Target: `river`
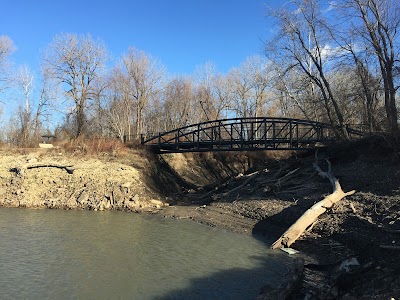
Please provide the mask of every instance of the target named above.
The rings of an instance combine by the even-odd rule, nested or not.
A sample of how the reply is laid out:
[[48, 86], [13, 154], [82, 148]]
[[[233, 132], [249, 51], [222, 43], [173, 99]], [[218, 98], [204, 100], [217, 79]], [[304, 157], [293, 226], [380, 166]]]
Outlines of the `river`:
[[0, 299], [174, 299], [254, 299], [262, 286], [268, 283], [275, 285], [282, 281], [287, 261], [285, 257], [268, 249], [265, 243], [250, 236], [237, 234], [209, 227], [186, 220], [163, 219], [155, 216], [114, 211], [102, 212], [82, 211], [46, 210], [0, 208]]

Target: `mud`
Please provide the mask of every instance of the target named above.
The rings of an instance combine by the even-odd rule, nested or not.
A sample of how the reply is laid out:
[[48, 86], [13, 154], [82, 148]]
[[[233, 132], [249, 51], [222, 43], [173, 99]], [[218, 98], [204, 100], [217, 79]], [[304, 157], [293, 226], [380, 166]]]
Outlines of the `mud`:
[[[304, 279], [301, 287], [292, 295], [293, 299], [369, 299], [399, 299], [400, 291], [400, 152], [398, 147], [379, 137], [375, 137], [353, 143], [339, 145], [327, 151], [318, 151], [319, 163], [324, 169], [328, 168], [326, 157], [332, 164], [332, 172], [339, 179], [344, 191], [355, 189], [357, 193], [347, 197], [322, 216], [309, 232], [291, 246], [300, 252], [295, 255], [305, 259]], [[195, 221], [233, 231], [252, 235], [263, 240], [268, 247], [307, 209], [332, 191], [328, 180], [320, 178], [314, 170], [315, 152], [294, 155], [286, 160], [270, 160], [259, 167], [259, 172], [237, 175], [214, 184], [176, 195], [180, 200], [178, 205], [164, 209], [160, 212], [164, 217], [189, 218]], [[343, 260], [357, 258], [359, 266], [346, 273], [337, 273], [337, 268]]]

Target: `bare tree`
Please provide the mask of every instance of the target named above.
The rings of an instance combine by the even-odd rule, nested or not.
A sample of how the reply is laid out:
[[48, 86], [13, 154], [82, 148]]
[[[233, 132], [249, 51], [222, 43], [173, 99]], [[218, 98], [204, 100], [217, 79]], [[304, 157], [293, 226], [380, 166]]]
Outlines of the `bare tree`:
[[237, 117], [249, 117], [251, 113], [250, 112], [251, 108], [250, 107], [250, 102], [252, 85], [248, 77], [244, 73], [243, 75], [242, 69], [238, 68], [233, 68], [230, 72], [228, 76], [231, 76], [233, 85], [233, 96], [232, 103], [233, 105], [232, 110], [235, 111]]
[[33, 132], [33, 136], [36, 142], [39, 140], [41, 131], [43, 128], [43, 124], [44, 120], [49, 120], [52, 111], [56, 110], [56, 102], [58, 95], [59, 90], [57, 86], [53, 83], [51, 78], [46, 69], [41, 69], [41, 79], [39, 85], [39, 94], [37, 98], [37, 101], [35, 110], [32, 109]]
[[295, 0], [290, 2], [294, 6], [284, 7], [280, 10], [272, 12], [271, 15], [278, 21], [280, 30], [276, 38], [268, 44], [266, 50], [268, 55], [278, 65], [286, 66], [282, 73], [294, 70], [304, 74], [310, 79], [310, 89], [318, 88], [325, 105], [326, 113], [331, 124], [335, 126], [338, 124], [345, 139], [349, 137], [346, 128], [341, 108], [332, 90], [327, 74], [332, 63], [328, 59], [334, 57], [334, 52], [329, 44], [329, 32], [327, 32], [327, 25], [320, 8], [316, 0]]
[[265, 113], [264, 106], [267, 102], [267, 89], [271, 81], [273, 72], [271, 63], [265, 60], [267, 59], [255, 55], [248, 57], [245, 63], [247, 76], [249, 76], [252, 88], [252, 99], [251, 116], [257, 117]]
[[164, 119], [165, 128], [162, 129], [166, 131], [176, 128], [182, 127], [191, 123], [195, 120], [192, 115], [193, 113], [193, 84], [190, 78], [178, 77], [180, 78], [175, 78], [169, 82], [164, 89]]
[[215, 102], [213, 90], [214, 84], [213, 80], [216, 75], [216, 67], [214, 63], [210, 62], [206, 62], [205, 64], [197, 67], [195, 72], [195, 76], [197, 83], [197, 91], [196, 96], [199, 107], [200, 112], [199, 121], [208, 121], [218, 119], [218, 115], [216, 110], [214, 106]]
[[352, 77], [347, 79], [354, 84], [352, 89], [354, 94], [361, 100], [362, 104], [361, 109], [359, 109], [360, 117], [360, 123], [368, 125], [368, 129], [371, 133], [378, 128], [378, 123], [377, 108], [380, 102], [378, 97], [380, 93], [379, 92], [381, 88], [381, 82], [379, 74], [374, 71], [375, 67], [375, 64], [372, 60], [372, 55], [368, 49], [355, 49], [358, 47], [351, 41], [343, 45], [342, 48], [347, 52], [350, 61], [346, 64], [346, 62], [339, 67], [344, 70], [353, 68]]
[[16, 80], [16, 86], [19, 93], [22, 97], [25, 105], [23, 109], [21, 109], [21, 126], [22, 134], [21, 138], [23, 143], [27, 143], [30, 141], [31, 133], [31, 108], [30, 97], [33, 91], [33, 83], [34, 77], [32, 73], [27, 65], [26, 65], [19, 68]]
[[378, 129], [377, 122], [376, 108], [378, 103], [378, 95], [380, 87], [380, 81], [371, 71], [368, 62], [368, 58], [363, 59], [363, 58], [355, 54], [355, 52], [351, 52], [356, 66], [356, 73], [359, 80], [360, 85], [362, 93], [360, 93], [364, 103], [364, 119], [366, 124], [368, 124], [369, 131], [372, 132]]
[[161, 81], [163, 78], [164, 72], [164, 68], [158, 60], [153, 58], [142, 51], [130, 47], [127, 54], [123, 56], [122, 63], [125, 69], [128, 81], [130, 94], [135, 101], [136, 109], [136, 134], [139, 135], [143, 133], [143, 117], [144, 111], [150, 99], [160, 92], [161, 88]]
[[215, 75], [213, 80], [214, 86], [214, 92], [215, 96], [214, 97], [216, 112], [218, 118], [222, 118], [227, 117], [228, 113], [232, 106], [232, 100], [234, 91], [233, 86], [232, 77], [228, 75], [225, 76], [220, 74]]
[[93, 92], [94, 82], [98, 77], [101, 70], [106, 60], [106, 53], [105, 48], [102, 43], [98, 41], [94, 41], [90, 35], [82, 36], [69, 33], [57, 35], [48, 48], [44, 60], [46, 67], [50, 73], [59, 83], [63, 85], [66, 91], [66, 95], [74, 102], [74, 113], [76, 125], [76, 129], [75, 136], [77, 137], [85, 132], [87, 102], [93, 97]]
[[265, 106], [267, 102], [268, 86], [271, 82], [272, 74], [272, 70], [266, 59], [259, 56], [251, 56], [237, 68], [234, 69], [227, 75], [232, 85], [232, 93], [233, 97], [232, 99], [233, 109], [239, 117], [257, 117], [264, 114], [266, 111]]
[[273, 86], [271, 90], [274, 92], [280, 107], [281, 115], [285, 117], [306, 118], [307, 120], [320, 121], [324, 120], [320, 118], [324, 115], [320, 112], [321, 108], [320, 102], [313, 88], [310, 88], [310, 83], [309, 78], [302, 73], [298, 72], [287, 72], [281, 73], [281, 66], [275, 66], [275, 75], [273, 79]]
[[134, 116], [134, 100], [131, 93], [128, 76], [124, 72], [121, 66], [116, 66], [112, 71], [109, 79], [108, 80], [107, 98], [108, 98], [106, 109], [108, 117], [108, 123], [114, 133], [123, 141], [125, 136], [126, 140], [130, 140], [132, 134], [131, 130], [131, 126]]
[[399, 129], [396, 102], [396, 92], [398, 88], [395, 83], [396, 71], [396, 64], [399, 60], [399, 44], [397, 36], [400, 23], [400, 2], [397, 0], [342, 0], [341, 3], [345, 13], [357, 17], [352, 19], [352, 30], [363, 39], [365, 48], [372, 47], [374, 53], [377, 59], [383, 82], [386, 114], [390, 132], [395, 135], [399, 133]]
[[8, 87], [3, 85], [9, 80], [8, 75], [9, 75], [7, 71], [8, 63], [8, 57], [14, 52], [15, 48], [13, 41], [7, 36], [3, 35], [0, 35], [0, 92], [4, 90], [4, 89]]
[[110, 133], [108, 125], [108, 112], [106, 108], [109, 95], [108, 94], [109, 85], [110, 83], [107, 76], [102, 74], [95, 80], [92, 89], [93, 93], [91, 98], [90, 105], [87, 110], [88, 122], [89, 127], [88, 130], [88, 134], [93, 137], [109, 137]]

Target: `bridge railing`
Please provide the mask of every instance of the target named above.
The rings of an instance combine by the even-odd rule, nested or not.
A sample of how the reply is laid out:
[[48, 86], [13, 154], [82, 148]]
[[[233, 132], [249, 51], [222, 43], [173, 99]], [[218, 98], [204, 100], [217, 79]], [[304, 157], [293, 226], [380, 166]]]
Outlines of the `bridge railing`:
[[[268, 148], [277, 149], [296, 149], [305, 148], [312, 144], [334, 140], [337, 136], [338, 130], [328, 124], [317, 122], [296, 119], [282, 118], [241, 118], [217, 120], [204, 122], [187, 126], [159, 134], [141, 142], [163, 151], [177, 152], [196, 151], [209, 151], [247, 149], [264, 149]], [[359, 136], [361, 132], [348, 128], [349, 136]]]

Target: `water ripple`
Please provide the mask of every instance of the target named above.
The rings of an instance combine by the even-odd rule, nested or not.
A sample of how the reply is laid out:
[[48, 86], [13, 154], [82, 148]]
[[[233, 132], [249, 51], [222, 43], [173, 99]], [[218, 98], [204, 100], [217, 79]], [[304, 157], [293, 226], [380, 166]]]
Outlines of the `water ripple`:
[[121, 212], [105, 212], [15, 209], [0, 208], [0, 295], [5, 299], [187, 299], [254, 299], [261, 287], [268, 282], [278, 282], [283, 279], [278, 274], [285, 269], [284, 258], [269, 251], [263, 243], [251, 237], [218, 230], [188, 221], [179, 221]]

